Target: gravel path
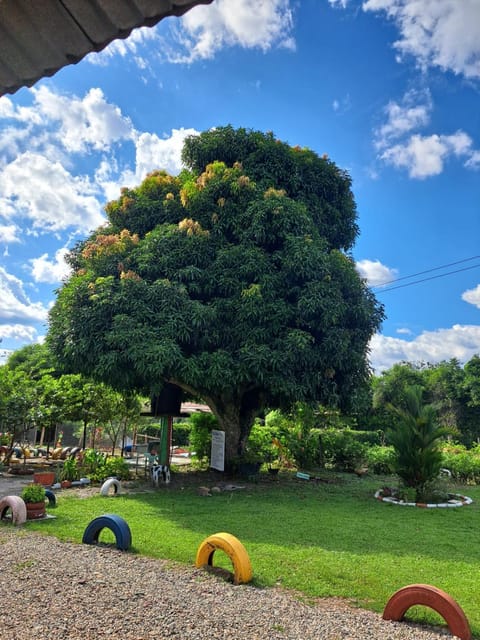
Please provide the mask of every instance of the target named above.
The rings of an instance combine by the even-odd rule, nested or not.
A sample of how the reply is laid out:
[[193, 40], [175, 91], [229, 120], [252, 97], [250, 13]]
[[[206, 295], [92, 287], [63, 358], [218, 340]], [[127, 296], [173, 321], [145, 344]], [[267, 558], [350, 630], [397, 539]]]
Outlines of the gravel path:
[[442, 640], [453, 637], [447, 632], [426, 630], [414, 625], [383, 621], [379, 615], [350, 607], [342, 600], [322, 599], [311, 605], [301, 602], [292, 594], [279, 589], [260, 589], [245, 585], [235, 586], [201, 570], [170, 562], [145, 558], [106, 547], [63, 543], [54, 538], [27, 532], [23, 529], [0, 525], [1, 570], [0, 575], [0, 636], [12, 640], [96, 640], [113, 637], [123, 640], [167, 639], [212, 640]]

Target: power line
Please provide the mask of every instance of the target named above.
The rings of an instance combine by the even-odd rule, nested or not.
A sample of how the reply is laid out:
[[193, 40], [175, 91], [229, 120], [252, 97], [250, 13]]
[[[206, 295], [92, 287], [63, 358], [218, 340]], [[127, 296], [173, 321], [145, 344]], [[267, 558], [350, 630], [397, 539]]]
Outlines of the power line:
[[[383, 287], [390, 284], [412, 278], [421, 275], [444, 269], [453, 266], [474, 260], [480, 258], [480, 256], [472, 256], [472, 257], [449, 263], [436, 267], [419, 272], [406, 276], [387, 281], [374, 286], [373, 288]], [[448, 273], [444, 275], [449, 275]]]
[[[474, 265], [434, 276], [432, 276], [411, 282], [381, 290], [376, 292], [376, 295], [386, 292], [401, 288], [409, 287], [410, 286], [428, 281], [441, 278], [450, 275], [466, 271], [480, 267], [480, 263], [475, 265]], [[436, 270], [432, 269], [431, 271]]]

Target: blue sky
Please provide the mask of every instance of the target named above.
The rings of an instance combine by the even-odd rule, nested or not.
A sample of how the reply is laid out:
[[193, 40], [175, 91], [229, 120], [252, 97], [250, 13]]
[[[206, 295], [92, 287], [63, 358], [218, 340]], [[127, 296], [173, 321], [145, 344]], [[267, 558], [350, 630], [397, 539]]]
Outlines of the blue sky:
[[103, 205], [119, 195], [121, 186], [136, 186], [150, 170], [162, 167], [175, 174], [181, 169], [180, 152], [185, 135], [227, 124], [268, 131], [292, 145], [306, 146], [328, 156], [351, 175], [361, 231], [353, 252], [358, 268], [384, 304], [387, 317], [379, 334], [372, 338], [370, 360], [377, 372], [402, 360], [435, 362], [456, 357], [463, 363], [480, 351], [480, 4], [479, 0], [214, 0], [213, 5], [196, 7], [181, 18], [167, 18], [154, 28], [136, 30], [127, 41], [119, 41], [29, 88], [0, 100], [0, 364], [11, 351], [45, 338], [48, 311], [68, 270], [63, 260], [66, 251], [104, 220]]

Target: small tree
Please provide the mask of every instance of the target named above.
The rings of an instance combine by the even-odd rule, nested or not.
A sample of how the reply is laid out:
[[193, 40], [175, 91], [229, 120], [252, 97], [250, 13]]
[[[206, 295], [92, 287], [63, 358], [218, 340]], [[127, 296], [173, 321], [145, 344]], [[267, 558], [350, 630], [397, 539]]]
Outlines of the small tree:
[[405, 389], [403, 408], [391, 407], [398, 418], [395, 428], [387, 432], [388, 439], [396, 451], [395, 470], [405, 485], [416, 490], [416, 502], [423, 501], [429, 487], [438, 476], [442, 463], [442, 454], [439, 447], [441, 439], [448, 434], [448, 430], [439, 426], [435, 408], [431, 405], [422, 404], [422, 388], [418, 386], [412, 386]]

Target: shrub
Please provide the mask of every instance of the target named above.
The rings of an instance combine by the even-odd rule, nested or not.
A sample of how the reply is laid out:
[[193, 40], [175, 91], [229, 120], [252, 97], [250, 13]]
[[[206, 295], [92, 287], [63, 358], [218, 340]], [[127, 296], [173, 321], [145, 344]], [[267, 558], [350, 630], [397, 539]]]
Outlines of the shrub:
[[110, 457], [105, 460], [105, 464], [103, 467], [99, 467], [96, 476], [93, 480], [100, 482], [104, 481], [106, 478], [114, 476], [121, 480], [128, 480], [130, 477], [130, 468], [126, 461], [120, 457]]
[[464, 445], [456, 444], [453, 445], [449, 444], [442, 447], [442, 466], [446, 468], [451, 472], [454, 479], [465, 483], [476, 483], [480, 482], [480, 448], [478, 444], [468, 451]]
[[180, 422], [176, 423], [173, 423], [172, 436], [172, 444], [175, 446], [184, 447], [188, 447], [190, 443], [191, 425], [189, 422]]
[[215, 416], [210, 413], [195, 413], [190, 416], [189, 421], [191, 426], [190, 437], [190, 445], [197, 458], [201, 459], [210, 456], [211, 448], [211, 431], [214, 429], [218, 429], [218, 422]]
[[106, 456], [107, 455], [103, 453], [94, 449], [86, 449], [83, 453], [81, 457], [81, 461], [80, 465], [81, 473], [85, 476], [92, 478], [96, 475], [97, 471], [105, 465]]
[[425, 405], [422, 401], [422, 389], [419, 385], [405, 388], [404, 394], [405, 408], [391, 407], [397, 417], [395, 429], [390, 430], [387, 435], [396, 452], [395, 471], [400, 477], [406, 487], [410, 487], [416, 489], [416, 502], [423, 502], [426, 493], [431, 485], [438, 477], [443, 460], [440, 448], [440, 440], [449, 432], [439, 426], [435, 410], [432, 405]]
[[274, 444], [274, 440], [277, 436], [277, 432], [274, 428], [260, 424], [257, 420], [253, 426], [247, 443], [246, 450], [251, 457], [255, 457], [260, 461], [269, 463], [275, 461], [279, 456], [279, 450]]
[[351, 472], [363, 464], [367, 448], [366, 445], [359, 441], [356, 435], [356, 432], [350, 429], [327, 429], [321, 433], [321, 443], [325, 465], [338, 470]]
[[62, 468], [60, 472], [60, 480], [75, 481], [79, 480], [80, 476], [80, 469], [77, 460], [74, 458], [69, 458], [64, 461]]
[[386, 475], [393, 474], [395, 469], [395, 449], [391, 446], [386, 446], [376, 445], [366, 449], [365, 456], [365, 461], [369, 470], [376, 474]]
[[33, 483], [28, 485], [22, 489], [21, 496], [25, 503], [39, 503], [45, 501], [45, 487], [40, 484]]

